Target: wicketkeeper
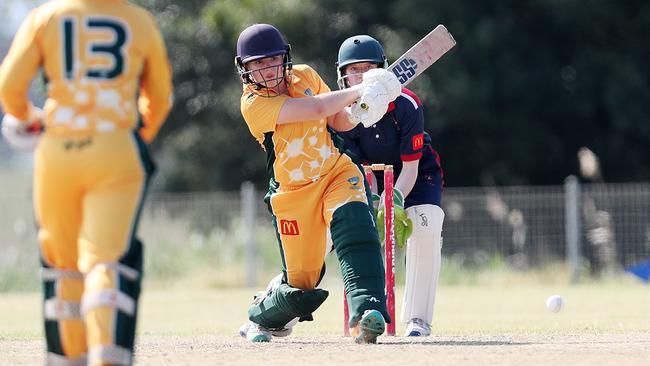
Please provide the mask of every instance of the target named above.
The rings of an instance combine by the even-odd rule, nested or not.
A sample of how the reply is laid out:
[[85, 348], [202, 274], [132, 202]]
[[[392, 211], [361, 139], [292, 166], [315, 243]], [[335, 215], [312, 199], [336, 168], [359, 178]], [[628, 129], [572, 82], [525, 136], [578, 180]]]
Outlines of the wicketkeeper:
[[[257, 296], [249, 311], [250, 322], [240, 329], [241, 335], [254, 342], [269, 341], [272, 335], [287, 335], [296, 319], [309, 320], [328, 295], [327, 291], [316, 288], [325, 271], [326, 239], [328, 228], [340, 263], [351, 315], [349, 325], [357, 343], [375, 343], [378, 336], [384, 332], [386, 321], [391, 322], [387, 312], [384, 290], [384, 270], [377, 231], [362, 168], [343, 152], [341, 142], [331, 129], [349, 130], [357, 123], [372, 124], [380, 118], [390, 102], [400, 94], [400, 84], [392, 73], [382, 70], [367, 77], [363, 84], [333, 93], [314, 70], [306, 65], [292, 65], [289, 45], [277, 28], [267, 24], [255, 24], [241, 32], [237, 44], [236, 65], [244, 85], [241, 100], [241, 112], [252, 134], [266, 151], [270, 184], [266, 199], [278, 237], [284, 273], [270, 284], [268, 290]], [[344, 109], [359, 99], [365, 107], [358, 103], [352, 109], [352, 116]]]
[[[40, 248], [44, 297], [43, 315], [47, 349], [46, 363], [52, 365], [132, 365], [138, 301], [142, 275], [143, 245], [136, 237], [139, 215], [154, 166], [148, 154], [146, 143], [152, 141], [168, 113], [171, 102], [171, 72], [163, 40], [153, 17], [143, 9], [122, 0], [61, 0], [48, 2], [32, 11], [22, 24], [0, 69], [0, 99], [5, 113], [2, 124], [2, 133], [10, 145], [22, 149], [35, 149], [34, 186], [34, 204]], [[28, 95], [29, 84], [40, 68], [47, 83], [48, 98], [42, 111], [31, 104]]]
[[[380, 163], [393, 165], [397, 179], [394, 186], [394, 232], [397, 245], [403, 247], [406, 243], [406, 283], [401, 318], [407, 324], [405, 336], [429, 336], [433, 314], [436, 290], [441, 263], [441, 236], [444, 213], [440, 206], [443, 186], [443, 174], [438, 153], [432, 148], [430, 136], [424, 131], [423, 109], [419, 98], [410, 90], [403, 88], [399, 96], [389, 104], [382, 118], [370, 126], [358, 126], [342, 134], [348, 148], [364, 164]], [[339, 48], [337, 67], [339, 87], [344, 90], [362, 83], [367, 72], [388, 68], [388, 63], [383, 48], [378, 41], [368, 35], [356, 35], [345, 40]], [[383, 171], [375, 171], [377, 191], [383, 192]], [[383, 208], [379, 205], [377, 222], [383, 222]], [[383, 226], [379, 225], [380, 235], [383, 241]], [[378, 195], [374, 201], [383, 202]]]

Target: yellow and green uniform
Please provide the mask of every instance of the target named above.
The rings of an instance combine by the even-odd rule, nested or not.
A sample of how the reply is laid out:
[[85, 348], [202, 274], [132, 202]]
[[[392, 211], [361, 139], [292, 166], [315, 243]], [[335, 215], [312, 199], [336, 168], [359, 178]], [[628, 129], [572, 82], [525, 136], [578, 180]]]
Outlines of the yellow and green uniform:
[[122, 0], [55, 0], [34, 9], [22, 24], [0, 69], [0, 98], [5, 112], [21, 120], [27, 120], [30, 103], [27, 93], [31, 81], [40, 68], [47, 83], [47, 100], [45, 104], [44, 132], [36, 148], [34, 174], [34, 205], [38, 225], [44, 287], [44, 314], [49, 363], [73, 364], [87, 360], [88, 364], [131, 364], [142, 264], [142, 245], [135, 237], [139, 215], [149, 178], [154, 169], [145, 144], [153, 139], [168, 114], [171, 103], [171, 70], [163, 40], [153, 17], [143, 9]]
[[[331, 91], [317, 73], [307, 65], [294, 65], [290, 78], [288, 94], [269, 97], [253, 92], [246, 85], [241, 99], [241, 111], [250, 131], [267, 152], [267, 167], [271, 176], [270, 189], [266, 199], [277, 231], [286, 280], [289, 286], [305, 290], [314, 289], [322, 277], [324, 270], [324, 260], [327, 253], [327, 229], [331, 231], [333, 244], [342, 263], [346, 291], [351, 299], [352, 321], [357, 321], [365, 309], [378, 309], [388, 318], [385, 309], [383, 271], [376, 229], [368, 203], [368, 196], [362, 169], [353, 163], [349, 156], [340, 149], [341, 141], [328, 127], [326, 119], [277, 124], [279, 113], [285, 101], [290, 98], [303, 98]], [[358, 246], [372, 258], [365, 262], [345, 256], [356, 251]], [[354, 274], [363, 271], [363, 279], [359, 282]], [[352, 257], [362, 257], [352, 253]]]

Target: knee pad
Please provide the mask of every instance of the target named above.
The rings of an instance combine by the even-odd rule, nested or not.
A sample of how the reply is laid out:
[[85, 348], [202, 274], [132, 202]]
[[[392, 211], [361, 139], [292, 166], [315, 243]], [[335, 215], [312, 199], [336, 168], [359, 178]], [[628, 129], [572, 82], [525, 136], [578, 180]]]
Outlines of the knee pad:
[[84, 289], [83, 276], [80, 272], [60, 269], [44, 266], [41, 270], [41, 277], [43, 282], [44, 294], [43, 314], [44, 318], [45, 333], [47, 342], [47, 359], [49, 363], [74, 364], [85, 364], [86, 358], [86, 343], [84, 327], [80, 310], [80, 302]]
[[406, 282], [401, 317], [402, 322], [407, 322], [412, 319], [417, 318], [424, 320], [428, 324], [432, 323], [436, 292], [441, 263], [441, 234], [444, 217], [444, 212], [439, 206], [427, 204], [409, 207], [406, 212], [413, 223], [413, 233], [407, 242], [406, 255]]
[[117, 262], [99, 262], [86, 274], [85, 283], [86, 290], [82, 299], [81, 309], [86, 325], [89, 346], [88, 357], [88, 363], [131, 364], [133, 348], [135, 337], [135, 328], [138, 302], [140, 290], [142, 259], [142, 244], [136, 239], [125, 255]]
[[441, 237], [442, 228], [445, 215], [443, 210], [437, 205], [426, 204], [409, 207], [406, 211], [408, 216], [412, 221], [413, 225], [413, 232], [410, 238], [418, 242], [423, 240], [428, 241], [426, 240], [432, 236]]
[[379, 310], [387, 321], [392, 322], [386, 308], [384, 263], [381, 254], [379, 240], [372, 210], [367, 204], [360, 202], [351, 202], [338, 208], [333, 214], [330, 229], [333, 243], [340, 265], [350, 313], [350, 327], [356, 325], [365, 310]]
[[255, 323], [271, 329], [277, 329], [283, 327], [295, 318], [310, 319], [313, 312], [325, 301], [328, 296], [328, 292], [322, 289], [304, 290], [292, 287], [287, 284], [282, 283], [269, 294], [254, 303], [249, 310], [249, 319]]

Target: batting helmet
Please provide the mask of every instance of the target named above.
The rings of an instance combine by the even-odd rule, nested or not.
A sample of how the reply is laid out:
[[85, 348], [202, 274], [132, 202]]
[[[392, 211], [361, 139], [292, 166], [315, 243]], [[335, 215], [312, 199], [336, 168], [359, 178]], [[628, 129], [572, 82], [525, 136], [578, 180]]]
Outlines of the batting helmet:
[[345, 88], [345, 83], [344, 81], [345, 77], [343, 70], [347, 65], [363, 62], [369, 62], [376, 63], [379, 67], [388, 68], [388, 63], [383, 48], [379, 42], [371, 36], [365, 35], [356, 35], [345, 40], [340, 46], [338, 54], [338, 59], [336, 63], [338, 79], [337, 82], [340, 88]]
[[[291, 65], [290, 46], [286, 41], [284, 37], [278, 29], [271, 25], [267, 24], [254, 24], [243, 30], [240, 34], [237, 43], [237, 54], [235, 58], [235, 63], [243, 83], [248, 84], [255, 83], [250, 74], [250, 71], [246, 70], [245, 63], [263, 58], [284, 55], [283, 63], [284, 71], [291, 70]], [[258, 85], [261, 87], [269, 87], [266, 85]]]

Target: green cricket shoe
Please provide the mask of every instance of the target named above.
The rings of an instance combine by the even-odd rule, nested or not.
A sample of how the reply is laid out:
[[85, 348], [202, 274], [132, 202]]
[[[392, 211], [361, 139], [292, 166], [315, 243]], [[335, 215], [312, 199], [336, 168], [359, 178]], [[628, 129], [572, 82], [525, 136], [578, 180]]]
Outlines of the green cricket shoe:
[[384, 333], [386, 326], [386, 321], [380, 312], [376, 310], [366, 310], [361, 319], [356, 326], [352, 328], [351, 333], [354, 338], [355, 343], [360, 344], [376, 344], [378, 336]]

